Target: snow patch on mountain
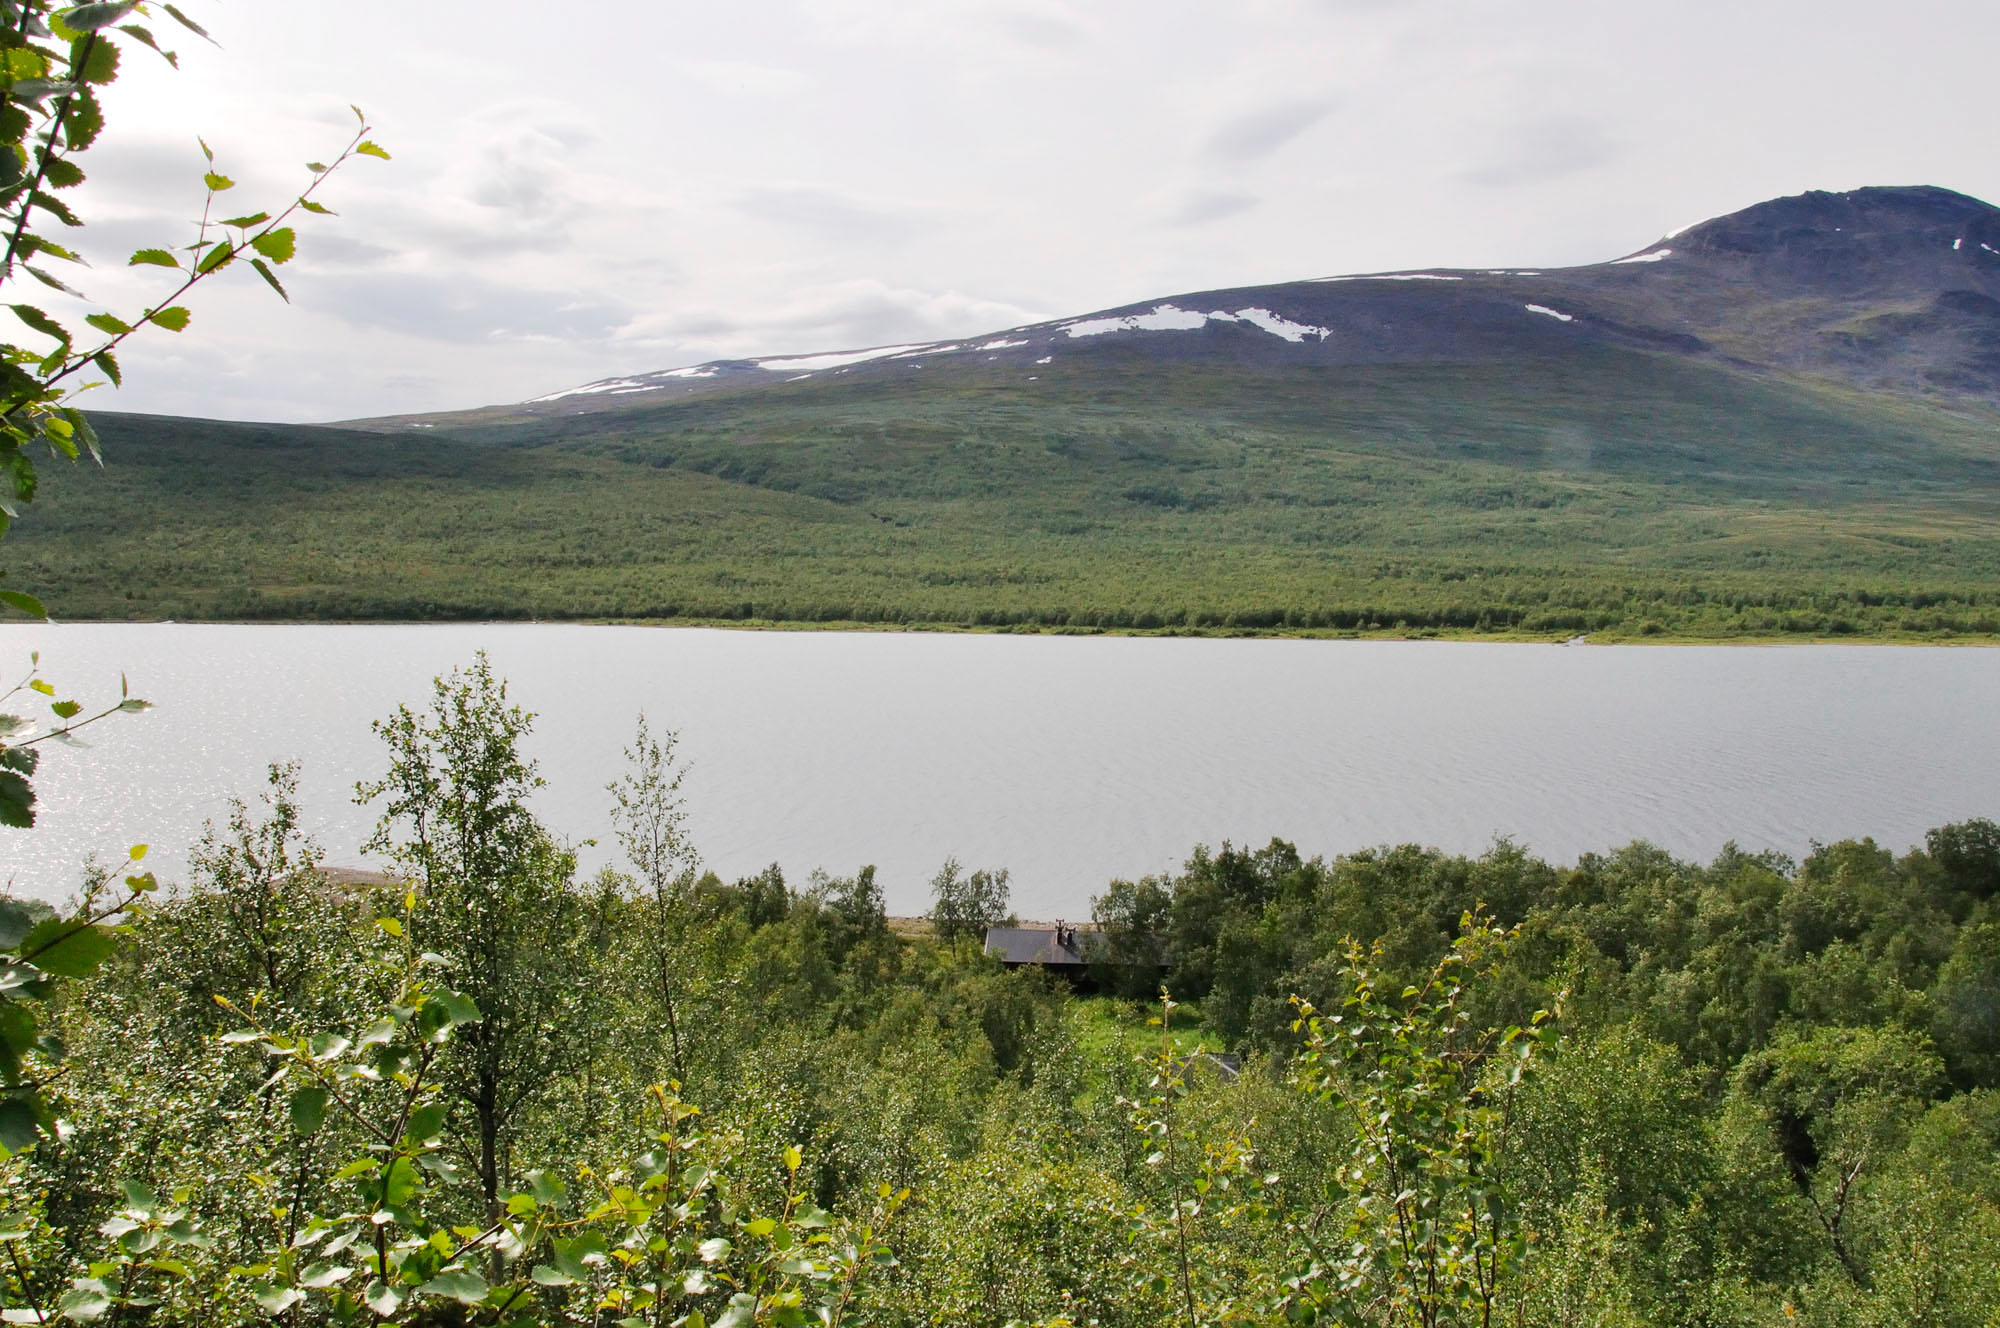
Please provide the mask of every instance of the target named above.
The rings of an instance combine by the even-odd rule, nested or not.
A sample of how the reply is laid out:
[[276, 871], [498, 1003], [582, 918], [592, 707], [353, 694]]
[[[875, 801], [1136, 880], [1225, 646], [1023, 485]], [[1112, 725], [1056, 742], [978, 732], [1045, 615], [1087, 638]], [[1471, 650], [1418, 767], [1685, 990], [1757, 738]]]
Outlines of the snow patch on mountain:
[[1461, 275], [1433, 273], [1393, 273], [1389, 274], [1345, 275], [1316, 279], [1322, 283], [1389, 280], [1389, 281], [1414, 281], [1418, 280], [1455, 281], [1464, 280]]
[[604, 394], [623, 391], [646, 390], [648, 385], [629, 378], [619, 378], [599, 381], [529, 399], [533, 403], [547, 403], [574, 396]]
[[1309, 336], [1324, 339], [1330, 330], [1292, 321], [1267, 309], [1251, 307], [1235, 311], [1215, 310], [1204, 313], [1164, 303], [1147, 313], [1082, 319], [1058, 326], [1071, 337], [1078, 338], [1124, 331], [1180, 331], [1199, 330], [1211, 321], [1247, 323], [1288, 341], [1300, 342]]
[[1611, 265], [1618, 265], [1636, 263], [1651, 263], [1661, 261], [1671, 256], [1674, 251], [1670, 248], [1662, 248], [1657, 250], [1639, 254], [1612, 261]]
[[1574, 316], [1540, 304], [1528, 304], [1523, 307], [1530, 312], [1551, 317], [1565, 323], [1574, 322]]
[[1309, 335], [1321, 340], [1331, 334], [1329, 329], [1295, 322], [1266, 309], [1252, 307], [1240, 310], [1232, 314], [1221, 311], [1212, 311], [1207, 317], [1216, 320], [1245, 322], [1293, 343], [1301, 342]]
[[1171, 304], [1162, 304], [1145, 314], [1079, 319], [1059, 326], [1073, 339], [1121, 331], [1197, 330], [1206, 324], [1207, 314], [1181, 309]]
[[666, 385], [666, 380], [715, 378], [719, 371], [714, 365], [698, 365], [597, 381], [529, 399], [531, 403], [548, 403], [575, 396], [596, 395], [617, 395], [656, 390]]
[[914, 351], [930, 350], [929, 344], [906, 344], [853, 351], [763, 359], [754, 362], [757, 368], [774, 372], [813, 371], [856, 364]]

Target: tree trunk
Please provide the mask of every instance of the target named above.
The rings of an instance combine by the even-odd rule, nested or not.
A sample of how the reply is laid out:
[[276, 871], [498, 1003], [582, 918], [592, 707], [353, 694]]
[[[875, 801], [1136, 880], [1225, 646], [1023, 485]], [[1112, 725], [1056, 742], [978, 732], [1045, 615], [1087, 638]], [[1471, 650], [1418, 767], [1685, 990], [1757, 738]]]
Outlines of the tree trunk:
[[480, 1182], [486, 1205], [486, 1220], [490, 1223], [498, 1219], [500, 1213], [498, 1163], [499, 1118], [495, 1077], [490, 1070], [482, 1068], [478, 1077], [474, 1104], [478, 1120]]
[[660, 977], [663, 1004], [669, 1028], [674, 1074], [675, 1079], [684, 1090], [687, 1086], [685, 1065], [682, 1042], [678, 1029], [675, 997], [670, 957], [663, 945], [659, 955]]

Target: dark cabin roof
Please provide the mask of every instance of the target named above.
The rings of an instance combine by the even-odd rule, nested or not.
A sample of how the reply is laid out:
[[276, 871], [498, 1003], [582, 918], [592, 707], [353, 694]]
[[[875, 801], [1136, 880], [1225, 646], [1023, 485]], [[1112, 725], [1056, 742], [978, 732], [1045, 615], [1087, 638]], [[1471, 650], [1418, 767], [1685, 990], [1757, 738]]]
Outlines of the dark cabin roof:
[[1089, 954], [1097, 939], [1097, 933], [1070, 931], [1073, 943], [1064, 947], [1057, 944], [1057, 929], [1053, 927], [989, 927], [985, 939], [985, 953], [1000, 958], [1004, 964], [1032, 964], [1050, 967], [1079, 967], [1089, 962]]
[[985, 935], [985, 953], [1010, 966], [1031, 965], [1060, 969], [1081, 969], [1092, 964], [1116, 967], [1131, 965], [1165, 967], [1165, 946], [1161, 937], [1128, 935], [1115, 950], [1099, 930], [1064, 926], [1070, 944], [1058, 945], [1056, 927], [989, 927]]

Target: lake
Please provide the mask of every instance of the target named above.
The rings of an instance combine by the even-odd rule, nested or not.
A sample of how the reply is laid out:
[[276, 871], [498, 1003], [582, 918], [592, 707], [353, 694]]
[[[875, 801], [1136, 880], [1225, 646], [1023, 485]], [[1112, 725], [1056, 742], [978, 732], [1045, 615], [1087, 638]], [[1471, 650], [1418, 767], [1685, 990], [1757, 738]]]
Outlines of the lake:
[[18, 892], [58, 899], [75, 887], [86, 852], [119, 862], [140, 841], [163, 880], [178, 876], [205, 819], [224, 819], [230, 796], [256, 797], [268, 761], [298, 758], [308, 825], [332, 864], [357, 865], [375, 814], [352, 803], [355, 781], [381, 775], [386, 756], [369, 723], [428, 698], [430, 679], [484, 649], [536, 723], [526, 747], [548, 782], [534, 806], [558, 834], [601, 842], [581, 852], [588, 869], [613, 859], [605, 784], [620, 773], [637, 714], [679, 732], [693, 836], [708, 865], [730, 878], [779, 862], [795, 884], [816, 866], [840, 875], [876, 863], [892, 912], [922, 912], [941, 861], [1011, 869], [1016, 907], [1026, 916], [1082, 918], [1106, 880], [1176, 869], [1194, 844], [1288, 839], [1310, 854], [1410, 841], [1475, 853], [1503, 834], [1558, 862], [1643, 839], [1704, 859], [1728, 841], [1800, 855], [1813, 841], [1867, 835], [1901, 851], [1943, 821], [2000, 815], [2000, 649], [1876, 647], [1562, 647], [1558, 645], [767, 632], [566, 625], [296, 626], [63, 624], [0, 627], [0, 662], [25, 674], [30, 650], [61, 693], [90, 705], [116, 700], [120, 670], [156, 709], [96, 724], [82, 750], [42, 745], [41, 822], [32, 832], [0, 828], [0, 875]]

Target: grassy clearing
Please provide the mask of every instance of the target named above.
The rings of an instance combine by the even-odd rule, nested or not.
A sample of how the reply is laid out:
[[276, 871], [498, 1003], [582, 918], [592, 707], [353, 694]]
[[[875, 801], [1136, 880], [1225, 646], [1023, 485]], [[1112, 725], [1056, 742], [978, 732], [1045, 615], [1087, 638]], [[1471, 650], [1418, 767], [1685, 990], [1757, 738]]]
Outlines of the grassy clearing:
[[[1149, 1059], [1162, 1047], [1159, 1003], [1111, 996], [1094, 996], [1075, 1000], [1069, 1008], [1078, 1045], [1096, 1064], [1127, 1063], [1135, 1057]], [[1196, 1003], [1176, 1003], [1171, 1029], [1175, 1047], [1184, 1053], [1226, 1051], [1223, 1035], [1209, 1026]]]

